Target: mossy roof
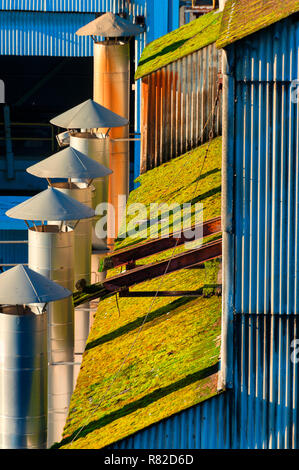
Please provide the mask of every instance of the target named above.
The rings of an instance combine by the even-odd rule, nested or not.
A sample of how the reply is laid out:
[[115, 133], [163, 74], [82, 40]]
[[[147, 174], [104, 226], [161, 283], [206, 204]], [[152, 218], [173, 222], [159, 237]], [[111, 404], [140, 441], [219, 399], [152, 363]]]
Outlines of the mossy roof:
[[157, 70], [187, 55], [211, 44], [217, 40], [222, 16], [222, 12], [218, 12], [212, 11], [189, 23], [149, 43], [143, 50], [135, 75], [136, 80]]
[[227, 0], [223, 14], [219, 37], [217, 41], [217, 47], [224, 47], [249, 35], [289, 16], [299, 10], [299, 0]]
[[[206, 263], [204, 269], [184, 269], [135, 286], [130, 290], [194, 290], [204, 287], [205, 297], [195, 297], [118, 298], [119, 311], [115, 296], [100, 302], [87, 343], [75, 390], [72, 396], [67, 420], [62, 440], [56, 447], [69, 448], [102, 448], [182, 410], [192, 406], [217, 394], [217, 375], [220, 350], [221, 318], [221, 297], [217, 296], [213, 287], [217, 283], [220, 261], [216, 259]], [[148, 207], [151, 202], [191, 202], [193, 206], [197, 202], [203, 203], [203, 220], [221, 215], [221, 137], [212, 140], [207, 158], [205, 158], [207, 143], [140, 176], [140, 186], [130, 193], [128, 204], [143, 203]], [[140, 231], [138, 240], [129, 236], [116, 242], [116, 248], [127, 246], [146, 237], [146, 229]], [[164, 253], [140, 260], [140, 265], [175, 254], [185, 248], [179, 247], [177, 251], [170, 250]], [[109, 276], [121, 271], [119, 267], [108, 271]]]

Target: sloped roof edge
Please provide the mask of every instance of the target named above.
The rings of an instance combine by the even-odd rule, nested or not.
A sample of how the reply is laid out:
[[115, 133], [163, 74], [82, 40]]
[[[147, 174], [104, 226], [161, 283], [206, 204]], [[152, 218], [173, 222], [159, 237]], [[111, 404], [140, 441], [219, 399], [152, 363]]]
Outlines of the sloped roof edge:
[[155, 71], [175, 61], [207, 46], [215, 42], [218, 38], [219, 30], [222, 16], [222, 12], [212, 11], [189, 23], [149, 43], [144, 49], [139, 62], [135, 75], [136, 80], [150, 74]]
[[216, 43], [217, 48], [223, 48], [245, 37], [269, 26], [299, 11], [299, 0], [284, 0], [282, 3], [281, 0], [227, 0], [223, 14], [219, 37]]

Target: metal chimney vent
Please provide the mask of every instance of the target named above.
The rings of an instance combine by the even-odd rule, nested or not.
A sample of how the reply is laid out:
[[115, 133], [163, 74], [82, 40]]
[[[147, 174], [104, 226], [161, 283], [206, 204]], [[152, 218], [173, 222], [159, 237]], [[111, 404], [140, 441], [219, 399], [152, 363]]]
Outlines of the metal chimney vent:
[[72, 295], [71, 291], [50, 280], [29, 268], [28, 266], [18, 265], [0, 274], [0, 304], [21, 305], [28, 304], [46, 303], [68, 297]]
[[91, 208], [79, 202], [55, 188], [49, 187], [49, 188], [9, 210], [6, 213], [7, 216], [18, 219], [35, 221], [33, 220], [55, 220], [60, 221], [79, 220], [93, 217], [95, 215], [95, 211]]
[[113, 172], [85, 154], [74, 148], [69, 147], [56, 153], [34, 165], [26, 169], [27, 172], [39, 177], [50, 178], [65, 178], [88, 179], [101, 178], [109, 175]]
[[59, 127], [70, 129], [85, 129], [104, 128], [121, 127], [126, 125], [129, 123], [128, 119], [122, 117], [97, 103], [90, 98], [82, 103], [61, 114], [50, 120], [51, 123]]
[[80, 35], [100, 36], [108, 38], [123, 37], [128, 37], [137, 35], [142, 33], [144, 30], [142, 27], [138, 26], [123, 18], [110, 12], [108, 12], [100, 16], [86, 25], [80, 28], [75, 34]]

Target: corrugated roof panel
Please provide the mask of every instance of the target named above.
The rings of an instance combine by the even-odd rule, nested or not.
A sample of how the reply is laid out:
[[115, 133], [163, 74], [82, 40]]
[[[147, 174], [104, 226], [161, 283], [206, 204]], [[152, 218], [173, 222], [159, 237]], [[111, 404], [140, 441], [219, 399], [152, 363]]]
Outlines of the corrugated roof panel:
[[38, 56], [64, 56], [69, 57], [73, 56], [80, 57], [93, 55], [93, 45], [91, 37], [80, 37], [75, 34], [78, 28], [79, 28], [95, 18], [95, 14], [63, 13], [19, 12], [0, 12], [0, 20], [1, 24], [0, 37], [0, 55], [7, 55]]
[[3, 10], [39, 11], [56, 12], [105, 12], [107, 11], [118, 12], [123, 10], [126, 2], [125, 0], [0, 0], [0, 9]]

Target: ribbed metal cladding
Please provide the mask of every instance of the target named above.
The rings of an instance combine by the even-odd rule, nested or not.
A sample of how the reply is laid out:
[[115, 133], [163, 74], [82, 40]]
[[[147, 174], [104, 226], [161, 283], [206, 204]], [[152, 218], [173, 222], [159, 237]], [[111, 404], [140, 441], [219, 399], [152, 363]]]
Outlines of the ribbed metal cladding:
[[[205, 126], [213, 107], [217, 93], [218, 81], [218, 74], [221, 68], [221, 53], [213, 44], [174, 62], [147, 76], [142, 79], [142, 98], [141, 133], [142, 137], [141, 148], [141, 171], [144, 172], [186, 152], [207, 141], [209, 136], [210, 126]], [[217, 110], [214, 128], [213, 127], [214, 136], [221, 135], [221, 100]]]
[[236, 91], [235, 120], [237, 127], [235, 150], [235, 233], [236, 265], [235, 306], [236, 312], [253, 313], [298, 313], [299, 289], [297, 269], [299, 255], [297, 246], [299, 222], [298, 215], [299, 166], [298, 141], [298, 104], [291, 102], [291, 81], [298, 77], [298, 25], [291, 18], [268, 29], [259, 35], [253, 35], [250, 46], [244, 42], [235, 48], [236, 78]]
[[95, 18], [95, 14], [63, 13], [19, 12], [11, 11], [0, 11], [1, 30], [0, 31], [0, 55], [46, 56], [60, 56], [77, 57], [92, 56], [93, 52], [93, 44], [91, 37], [80, 37], [75, 34], [77, 30], [82, 26]]
[[24, 10], [35, 11], [58, 12], [102, 12], [111, 11], [115, 13], [123, 10], [125, 5], [127, 2], [124, 0], [0, 0], [0, 9], [5, 10]]
[[299, 320], [298, 315], [261, 314], [257, 315], [241, 315], [235, 314], [234, 391], [234, 411], [232, 415], [232, 440], [234, 448], [284, 449], [299, 448], [299, 425], [298, 408], [299, 396], [298, 383], [299, 361], [295, 359], [293, 339], [299, 338], [298, 334]]
[[299, 195], [298, 126], [299, 106], [292, 99], [292, 80], [298, 78], [298, 43], [299, 25], [298, 16], [293, 16], [278, 23], [235, 44], [227, 50], [231, 72], [233, 77], [234, 99], [229, 104], [229, 113], [234, 113], [234, 147], [230, 153], [229, 159], [234, 168], [234, 181], [228, 181], [234, 188], [234, 211], [233, 216], [234, 236], [234, 283], [229, 287], [234, 294], [235, 339], [234, 350], [234, 392], [236, 396], [236, 411], [241, 418], [239, 433], [235, 438], [237, 447], [280, 448], [298, 448], [298, 362], [292, 360], [292, 341], [298, 338], [298, 199]]
[[123, 440], [119, 441], [109, 448], [116, 449], [216, 449], [214, 448], [228, 449], [231, 445], [229, 419], [230, 407], [232, 404], [232, 396], [230, 392], [212, 398], [202, 403], [185, 410], [153, 425]]
[[0, 411], [0, 449], [32, 449], [45, 448], [47, 444], [47, 313], [38, 315], [32, 314], [18, 315], [11, 313], [5, 313], [1, 308], [0, 319], [0, 346], [1, 350], [0, 371], [0, 388], [1, 392]]

